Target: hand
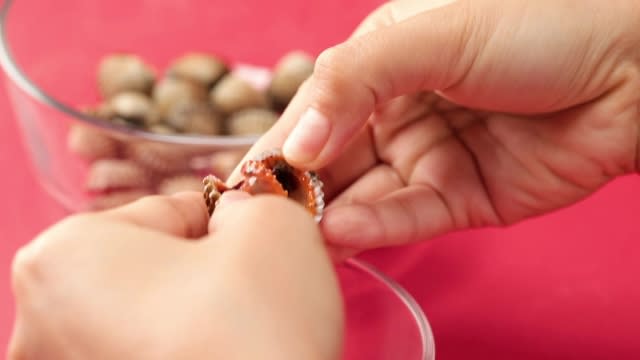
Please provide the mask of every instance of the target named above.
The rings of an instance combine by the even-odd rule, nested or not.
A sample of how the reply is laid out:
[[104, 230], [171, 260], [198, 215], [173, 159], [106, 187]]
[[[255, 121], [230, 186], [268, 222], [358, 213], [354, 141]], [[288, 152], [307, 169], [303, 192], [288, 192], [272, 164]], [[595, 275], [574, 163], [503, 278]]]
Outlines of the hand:
[[342, 336], [342, 305], [332, 265], [314, 221], [304, 209], [285, 199], [263, 196], [237, 201], [249, 196], [231, 192], [224, 196], [210, 223], [200, 194], [187, 193], [169, 197], [150, 197], [121, 208], [98, 214], [74, 216], [52, 227], [18, 253], [13, 266], [13, 279], [18, 313], [9, 353], [9, 360], [41, 359], [334, 359], [340, 356]]
[[587, 196], [613, 178], [640, 169], [640, 6], [638, 1], [515, 1], [481, 0], [440, 1], [408, 0], [387, 3], [367, 18], [351, 39], [320, 54], [313, 75], [302, 87], [278, 123], [251, 150], [248, 157], [264, 149], [281, 146], [289, 162], [302, 167], [321, 170], [330, 202], [321, 227], [328, 242], [347, 251], [400, 244], [427, 239], [449, 231], [473, 227], [506, 225], [569, 205]]

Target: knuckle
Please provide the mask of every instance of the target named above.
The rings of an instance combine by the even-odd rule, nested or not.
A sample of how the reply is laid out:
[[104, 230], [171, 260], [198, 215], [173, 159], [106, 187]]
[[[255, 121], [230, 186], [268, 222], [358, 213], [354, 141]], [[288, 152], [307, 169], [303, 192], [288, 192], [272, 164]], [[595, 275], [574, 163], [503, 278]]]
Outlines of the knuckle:
[[320, 73], [318, 74], [323, 74], [328, 71], [334, 71], [332, 70], [340, 67], [340, 49], [339, 45], [337, 46], [331, 47], [324, 50], [319, 54], [316, 60], [314, 71]]
[[316, 82], [315, 86], [320, 86], [328, 88], [327, 90], [339, 90], [348, 84], [350, 62], [348, 58], [348, 49], [350, 45], [342, 44], [324, 50], [317, 58], [313, 75]]
[[29, 295], [30, 289], [32, 289], [40, 283], [44, 272], [42, 269], [42, 257], [37, 249], [31, 245], [18, 249], [11, 265], [11, 278], [14, 295], [19, 300]]
[[[368, 46], [361, 38], [353, 38], [346, 42], [325, 50], [318, 56], [312, 78], [315, 97], [315, 106], [321, 111], [328, 113], [340, 113], [344, 111], [352, 111], [354, 106], [353, 102], [359, 103], [372, 97], [375, 101], [377, 95], [374, 88], [366, 84], [368, 81], [362, 69], [370, 69], [366, 72], [370, 72], [371, 65], [366, 55], [369, 51]], [[335, 95], [339, 94], [344, 98], [340, 98]], [[346, 97], [353, 100], [345, 101]]]
[[31, 247], [21, 247], [16, 253], [13, 259], [11, 266], [11, 271], [12, 277], [14, 284], [20, 284], [24, 282], [28, 276], [25, 275], [32, 273], [37, 267], [38, 260]]
[[27, 288], [31, 288], [36, 284], [41, 283], [47, 272], [47, 268], [48, 264], [54, 264], [57, 262], [55, 258], [58, 252], [54, 250], [62, 243], [71, 239], [68, 235], [71, 231], [77, 231], [77, 229], [88, 229], [87, 224], [92, 222], [93, 215], [85, 214], [81, 214], [68, 217], [41, 234], [28, 244], [20, 248], [15, 254], [11, 264], [11, 278], [16, 294], [22, 294]]

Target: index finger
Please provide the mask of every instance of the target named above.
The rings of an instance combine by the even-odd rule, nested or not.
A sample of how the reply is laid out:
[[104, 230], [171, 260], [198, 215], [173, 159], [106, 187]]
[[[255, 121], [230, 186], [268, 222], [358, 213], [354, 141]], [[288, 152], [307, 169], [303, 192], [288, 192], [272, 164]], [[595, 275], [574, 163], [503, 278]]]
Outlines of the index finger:
[[[301, 86], [296, 95], [277, 123], [255, 143], [245, 156], [244, 160], [252, 158], [261, 152], [269, 149], [282, 147], [303, 114], [308, 111], [310, 103], [318, 96], [315, 82], [316, 70], [313, 75]], [[407, 0], [387, 3], [376, 10], [368, 17], [363, 22], [351, 37], [358, 37], [374, 30], [380, 29], [408, 19], [417, 14], [454, 3], [456, 0]], [[236, 168], [229, 179], [230, 183], [234, 183], [239, 180], [239, 168]], [[326, 137], [325, 130], [319, 129], [315, 137], [319, 143]], [[353, 174], [347, 173], [352, 169], [348, 166], [344, 167], [340, 166], [340, 172], [347, 171], [346, 178], [354, 178]], [[333, 94], [323, 94], [327, 96], [338, 97], [348, 95], [337, 92]], [[322, 144], [306, 144], [311, 148], [321, 147]], [[324, 69], [324, 72], [337, 72], [341, 69]], [[353, 102], [350, 107], [354, 108], [359, 105]], [[306, 129], [306, 132], [314, 133], [314, 129]], [[350, 151], [360, 151], [360, 149], [349, 148]], [[331, 163], [338, 162], [336, 156]], [[342, 154], [347, 151], [343, 147]], [[353, 89], [343, 89], [348, 91]], [[361, 172], [361, 168], [356, 171]]]
[[206, 205], [202, 194], [197, 192], [185, 192], [167, 196], [156, 195], [146, 197], [121, 207], [105, 211], [101, 215], [111, 219], [136, 225], [145, 228], [151, 229], [179, 237], [188, 238], [197, 238], [206, 235], [209, 218]]
[[[281, 148], [289, 134], [292, 130], [296, 123], [297, 119], [294, 114], [300, 114], [304, 109], [305, 103], [292, 101], [290, 105], [286, 109], [278, 121], [263, 135], [259, 139], [249, 150], [245, 155], [243, 159], [231, 174], [228, 180], [229, 184], [234, 184], [240, 180], [239, 172], [241, 164], [246, 161], [255, 157], [262, 152], [276, 148]], [[301, 86], [296, 96], [302, 92], [304, 88], [310, 87], [308, 79]]]

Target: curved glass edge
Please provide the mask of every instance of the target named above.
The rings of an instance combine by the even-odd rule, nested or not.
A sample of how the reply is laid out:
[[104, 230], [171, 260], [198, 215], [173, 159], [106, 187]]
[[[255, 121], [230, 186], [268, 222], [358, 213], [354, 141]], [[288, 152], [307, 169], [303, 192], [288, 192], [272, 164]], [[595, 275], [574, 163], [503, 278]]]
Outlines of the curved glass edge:
[[422, 356], [423, 360], [435, 360], [435, 343], [432, 330], [425, 315], [420, 306], [416, 301], [402, 286], [392, 279], [370, 264], [354, 258], [351, 258], [345, 261], [347, 264], [372, 276], [376, 279], [388, 285], [396, 296], [406, 305], [418, 324], [423, 349]]
[[208, 146], [213, 149], [218, 148], [230, 149], [247, 147], [256, 142], [259, 136], [210, 136], [158, 134], [136, 129], [130, 129], [106, 122], [100, 119], [80, 112], [64, 104], [45, 92], [29, 79], [16, 62], [12, 54], [7, 35], [7, 22], [14, 0], [5, 0], [0, 11], [0, 65], [8, 77], [12, 81], [23, 91], [39, 102], [65, 114], [70, 117], [86, 124], [104, 131], [126, 137], [132, 137], [138, 139], [159, 142], [184, 145]]

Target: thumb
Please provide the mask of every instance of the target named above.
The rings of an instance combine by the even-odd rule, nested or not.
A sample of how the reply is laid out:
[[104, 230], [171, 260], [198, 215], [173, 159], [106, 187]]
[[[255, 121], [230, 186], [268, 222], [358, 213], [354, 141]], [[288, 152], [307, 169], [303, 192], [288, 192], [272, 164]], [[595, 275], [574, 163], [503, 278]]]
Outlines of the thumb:
[[275, 130], [273, 135], [288, 133], [282, 149], [288, 161], [297, 166], [314, 169], [323, 166], [335, 158], [352, 137], [364, 126], [376, 107], [395, 97], [424, 90], [442, 90], [450, 87], [461, 81], [472, 65], [483, 43], [483, 32], [486, 22], [477, 21], [469, 1], [460, 1], [434, 8], [374, 31], [370, 31], [324, 51], [317, 59], [313, 74], [301, 88], [280, 121], [282, 128]]
[[[213, 243], [217, 244], [216, 275], [233, 285], [245, 298], [252, 299], [261, 305], [252, 313], [261, 325], [257, 329], [277, 323], [278, 335], [257, 331], [263, 340], [255, 343], [266, 344], [277, 349], [287, 349], [295, 353], [304, 354], [295, 358], [308, 358], [331, 359], [338, 358], [342, 344], [343, 312], [338, 280], [315, 220], [303, 207], [288, 199], [272, 195], [258, 195], [218, 207], [211, 218], [215, 228]], [[221, 198], [221, 204], [230, 199], [226, 192]]]

